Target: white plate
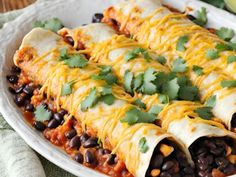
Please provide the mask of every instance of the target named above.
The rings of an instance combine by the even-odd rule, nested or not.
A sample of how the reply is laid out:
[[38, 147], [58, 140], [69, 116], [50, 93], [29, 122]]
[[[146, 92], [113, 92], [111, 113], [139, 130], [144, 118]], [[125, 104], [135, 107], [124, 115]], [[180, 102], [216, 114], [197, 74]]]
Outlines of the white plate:
[[[18, 48], [24, 35], [30, 31], [32, 27], [32, 23], [36, 20], [44, 20], [53, 17], [59, 17], [67, 27], [74, 27], [91, 22], [92, 15], [96, 12], [101, 12], [108, 6], [117, 1], [118, 0], [52, 0], [54, 1], [49, 1], [38, 3], [34, 6], [28, 8], [26, 12], [15, 20], [5, 25], [0, 34], [0, 111], [6, 120], [32, 148], [49, 160], [62, 168], [78, 176], [83, 177], [94, 176], [99, 177], [106, 176], [77, 163], [73, 160], [61, 150], [45, 139], [40, 133], [35, 130], [26, 122], [19, 109], [13, 101], [12, 96], [8, 91], [8, 84], [6, 81], [6, 76], [9, 72], [10, 68], [13, 64], [12, 58], [15, 52]], [[186, 6], [191, 7], [194, 9], [198, 9], [203, 6], [207, 7], [208, 11], [209, 25], [215, 27], [227, 26], [236, 30], [236, 17], [224, 11], [215, 8], [198, 1], [190, 0], [164, 0], [165, 3], [183, 10]]]

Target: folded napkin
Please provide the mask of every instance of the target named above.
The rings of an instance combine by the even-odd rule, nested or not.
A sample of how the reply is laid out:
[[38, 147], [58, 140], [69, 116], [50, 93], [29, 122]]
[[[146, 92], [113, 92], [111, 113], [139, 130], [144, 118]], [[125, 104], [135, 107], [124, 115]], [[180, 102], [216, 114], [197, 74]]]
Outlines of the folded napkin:
[[[32, 150], [25, 142], [7, 123], [3, 118], [0, 113], [0, 177], [76, 177], [53, 164]], [[26, 8], [22, 9], [0, 14], [0, 30], [5, 23], [14, 20], [24, 12]], [[40, 1], [46, 1], [44, 0], [37, 0]]]

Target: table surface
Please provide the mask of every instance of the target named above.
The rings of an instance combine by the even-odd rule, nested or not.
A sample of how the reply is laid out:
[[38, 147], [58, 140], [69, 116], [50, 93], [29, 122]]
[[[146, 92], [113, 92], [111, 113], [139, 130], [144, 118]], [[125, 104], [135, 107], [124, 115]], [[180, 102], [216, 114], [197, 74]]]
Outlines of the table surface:
[[20, 9], [25, 7], [35, 2], [37, 0], [0, 0], [0, 13], [2, 13], [17, 9]]

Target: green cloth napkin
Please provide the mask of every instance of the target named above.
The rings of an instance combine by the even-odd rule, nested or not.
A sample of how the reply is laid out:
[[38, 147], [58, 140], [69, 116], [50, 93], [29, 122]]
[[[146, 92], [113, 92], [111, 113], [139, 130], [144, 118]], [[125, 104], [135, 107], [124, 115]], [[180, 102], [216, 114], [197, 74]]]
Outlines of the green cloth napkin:
[[[65, 171], [52, 163], [37, 153], [32, 150], [8, 124], [4, 119], [0, 113], [0, 173], [2, 177], [33, 177], [47, 177], [75, 177], [75, 176]], [[11, 21], [15, 19], [24, 12], [25, 9], [17, 10], [5, 13], [0, 14], [0, 28], [7, 22]], [[4, 153], [1, 152], [2, 150]], [[39, 0], [42, 1], [44, 0]]]

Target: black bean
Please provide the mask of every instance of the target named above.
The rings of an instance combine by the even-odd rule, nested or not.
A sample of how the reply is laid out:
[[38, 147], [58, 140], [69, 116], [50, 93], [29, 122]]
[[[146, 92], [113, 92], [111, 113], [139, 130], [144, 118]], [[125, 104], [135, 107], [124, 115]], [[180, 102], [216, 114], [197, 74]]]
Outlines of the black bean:
[[16, 75], [7, 75], [6, 77], [9, 82], [13, 84], [17, 83], [18, 81], [18, 76]]
[[171, 175], [167, 172], [161, 172], [160, 177], [171, 177]]
[[211, 165], [213, 163], [214, 159], [212, 155], [208, 155], [206, 158], [208, 165]]
[[61, 123], [62, 126], [65, 122], [65, 120], [62, 120]]
[[68, 36], [66, 36], [65, 39], [66, 42], [72, 46], [74, 46], [74, 41], [72, 37]]
[[232, 116], [231, 125], [233, 128], [236, 127], [236, 111]]
[[204, 177], [208, 174], [204, 171], [199, 171], [198, 173], [199, 177]]
[[163, 156], [164, 155], [158, 154], [156, 156], [155, 154], [152, 160], [151, 159], [151, 164], [150, 164], [152, 168], [159, 169], [160, 168], [162, 164], [164, 159]]
[[24, 105], [25, 100], [25, 96], [18, 94], [20, 95], [15, 95], [14, 98], [14, 102], [19, 106], [20, 106]]
[[169, 170], [168, 168], [168, 173], [173, 174], [178, 173], [180, 170], [179, 165], [177, 161], [172, 161], [174, 162], [174, 166], [172, 166]]
[[104, 149], [104, 154], [110, 154], [112, 152], [110, 150], [106, 149]]
[[92, 23], [100, 23], [103, 17], [103, 14], [101, 13], [95, 13], [92, 19]]
[[35, 111], [34, 110], [34, 108], [33, 104], [29, 103], [25, 105], [25, 110], [31, 112]]
[[18, 93], [16, 94], [21, 93], [22, 93], [22, 92], [24, 88], [24, 86], [22, 85], [15, 88], [15, 93]]
[[77, 136], [75, 136], [70, 140], [69, 145], [71, 148], [75, 148], [79, 149], [81, 145], [80, 138]]
[[88, 139], [91, 137], [86, 133], [84, 133], [80, 136], [80, 140], [82, 144]]
[[44, 131], [46, 129], [46, 125], [43, 123], [39, 121], [35, 121], [34, 120], [33, 125], [35, 128], [36, 129], [39, 131]]
[[236, 169], [233, 164], [230, 163], [223, 171], [226, 175], [230, 175], [234, 173], [236, 170]]
[[26, 85], [23, 90], [23, 92], [27, 94], [28, 95], [32, 95], [34, 90], [34, 87], [30, 85]]
[[164, 163], [162, 167], [162, 170], [165, 171], [169, 170], [171, 168], [175, 165], [173, 161], [168, 161]]
[[217, 148], [216, 144], [212, 141], [206, 140], [205, 142], [206, 146], [210, 149], [214, 149]]
[[13, 73], [20, 73], [21, 71], [21, 69], [20, 68], [16, 66], [12, 66], [11, 71]]
[[111, 18], [110, 17], [109, 22], [116, 26], [118, 26], [118, 24], [116, 20]]
[[90, 138], [84, 142], [83, 147], [86, 148], [90, 148], [95, 147], [99, 145], [98, 142], [98, 138], [94, 137], [92, 137]]
[[89, 150], [87, 150], [85, 154], [85, 162], [91, 164], [95, 162], [95, 157], [94, 153]]
[[55, 119], [51, 119], [48, 123], [47, 127], [48, 125], [48, 128], [50, 128], [52, 129], [58, 127], [60, 123]]
[[72, 139], [75, 135], [76, 137], [77, 133], [75, 129], [70, 130], [65, 132], [65, 137], [69, 139]]
[[208, 169], [208, 164], [204, 163], [205, 164], [199, 164], [198, 167], [200, 170], [204, 171]]
[[210, 150], [210, 151], [213, 155], [218, 156], [222, 154], [224, 150], [223, 148], [217, 147], [219, 148], [211, 149]]
[[187, 168], [186, 166], [183, 170], [184, 173], [187, 174], [193, 174], [194, 172], [193, 168], [189, 166]]
[[109, 154], [107, 161], [107, 164], [111, 165], [115, 164], [115, 160], [116, 156], [115, 154]]
[[79, 153], [75, 155], [75, 159], [77, 162], [82, 164], [84, 160], [83, 157], [84, 156], [80, 153]]
[[61, 123], [63, 119], [63, 115], [62, 115], [59, 113], [55, 113], [54, 115], [53, 113], [53, 118], [59, 122], [60, 123]]
[[8, 89], [10, 93], [15, 94], [15, 92], [14, 88], [10, 87], [8, 87]]
[[198, 155], [205, 155], [207, 153], [207, 149], [203, 147], [203, 148], [198, 149], [196, 153]]
[[219, 157], [215, 159], [216, 164], [219, 166], [223, 167], [223, 168], [227, 166], [229, 163], [229, 161], [224, 157]]
[[[179, 174], [172, 174], [172, 177], [181, 177], [181, 175]], [[183, 177], [188, 177], [186, 175]], [[191, 175], [190, 177], [192, 177]]]
[[57, 112], [62, 115], [63, 115], [63, 116], [67, 114], [67, 111], [63, 109], [62, 109]]

